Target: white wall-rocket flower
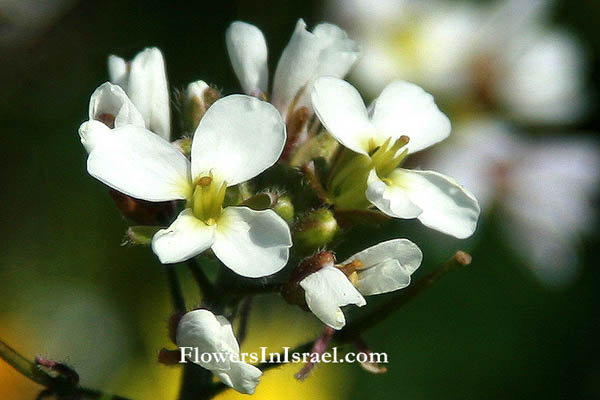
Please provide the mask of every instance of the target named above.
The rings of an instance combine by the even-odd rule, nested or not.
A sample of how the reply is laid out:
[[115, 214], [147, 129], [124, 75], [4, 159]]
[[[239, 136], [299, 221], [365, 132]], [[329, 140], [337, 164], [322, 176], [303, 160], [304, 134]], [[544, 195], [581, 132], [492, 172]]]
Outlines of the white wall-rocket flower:
[[585, 110], [586, 93], [584, 83], [585, 55], [582, 47], [575, 36], [563, 29], [549, 27], [549, 12], [553, 2], [549, 0], [500, 0], [487, 4], [467, 2], [393, 0], [376, 2], [365, 0], [332, 0], [329, 10], [341, 23], [346, 23], [351, 33], [362, 45], [364, 54], [354, 71], [353, 76], [364, 89], [374, 95], [392, 79], [406, 79], [417, 83], [455, 103], [474, 98], [501, 111], [507, 112], [512, 118], [540, 124], [569, 123], [580, 117]]
[[600, 176], [600, 151], [597, 144], [583, 138], [566, 136], [532, 140], [523, 139], [509, 124], [497, 120], [482, 118], [461, 124], [453, 140], [430, 155], [429, 162], [439, 170], [457, 177], [472, 187], [484, 210], [496, 209], [500, 216], [498, 220], [508, 244], [512, 246], [534, 272], [544, 283], [555, 286], [567, 283], [577, 277], [577, 248], [583, 234], [591, 231], [595, 226], [597, 215], [592, 204]]
[[195, 132], [191, 152], [191, 162], [166, 140], [139, 126], [125, 125], [110, 129], [104, 124], [95, 120], [87, 121], [80, 128], [81, 141], [89, 152], [87, 167], [90, 174], [115, 190], [135, 198], [150, 201], [186, 200], [186, 206], [171, 226], [158, 232], [153, 238], [152, 247], [162, 263], [177, 263], [193, 257], [210, 248], [224, 264], [238, 274], [248, 277], [263, 277], [277, 272], [286, 264], [292, 243], [288, 225], [272, 210], [256, 211], [245, 207], [223, 206], [226, 189], [255, 177], [278, 160], [285, 142], [285, 126], [278, 111], [271, 105], [253, 97], [242, 95], [232, 95], [219, 100], [212, 105], [203, 117]]
[[144, 119], [146, 128], [167, 140], [170, 140], [171, 128], [169, 94], [165, 64], [161, 51], [156, 48], [148, 48], [137, 54], [130, 63], [119, 57], [111, 55], [108, 60], [108, 66], [110, 81], [123, 89]]
[[[287, 114], [302, 106], [311, 109], [310, 94], [314, 80], [321, 76], [329, 76], [344, 77], [359, 57], [360, 50], [357, 44], [348, 38], [345, 32], [337, 26], [325, 23], [317, 25], [311, 33], [306, 28], [306, 24], [301, 18], [297, 23], [291, 38], [280, 58], [274, 76], [272, 98], [272, 102], [286, 118]], [[263, 34], [256, 26], [236, 20], [228, 29], [226, 35], [226, 43], [233, 67], [245, 93], [256, 96], [268, 93], [267, 45]]]
[[203, 309], [199, 309], [185, 313], [178, 324], [176, 335], [176, 342], [179, 347], [191, 347], [197, 350], [199, 356], [205, 353], [214, 354], [218, 352], [219, 356], [214, 356], [208, 361], [203, 361], [201, 357], [188, 359], [200, 366], [211, 371], [220, 381], [239, 392], [247, 394], [253, 394], [259, 382], [262, 371], [256, 367], [240, 360], [240, 350], [239, 345], [234, 335], [230, 322], [224, 317]]
[[333, 262], [310, 274], [299, 282], [300, 286], [305, 290], [305, 299], [309, 308], [323, 323], [337, 330], [342, 329], [345, 324], [345, 317], [340, 307], [351, 304], [361, 307], [367, 304], [363, 296], [368, 296], [386, 293], [407, 287], [410, 282], [410, 276], [420, 265], [423, 257], [420, 249], [413, 243], [406, 239], [393, 239], [370, 247], [352, 256], [336, 267]]
[[342, 208], [358, 208], [365, 197], [370, 203], [389, 216], [408, 219], [417, 218], [426, 226], [459, 238], [466, 238], [474, 233], [480, 210], [476, 199], [460, 185], [447, 176], [431, 171], [410, 170], [398, 167], [406, 155], [426, 148], [444, 139], [449, 135], [451, 128], [448, 118], [438, 109], [430, 95], [417, 86], [403, 81], [396, 81], [387, 86], [368, 111], [355, 87], [340, 79], [323, 76], [315, 82], [312, 99], [315, 112], [329, 133], [356, 155], [341, 163], [332, 180], [330, 188], [335, 206]]

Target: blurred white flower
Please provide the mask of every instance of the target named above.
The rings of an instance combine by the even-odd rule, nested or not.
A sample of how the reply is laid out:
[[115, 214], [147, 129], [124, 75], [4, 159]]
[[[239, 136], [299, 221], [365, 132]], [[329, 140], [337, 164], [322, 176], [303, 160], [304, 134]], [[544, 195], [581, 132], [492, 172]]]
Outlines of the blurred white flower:
[[466, 238], [474, 232], [480, 210], [476, 199], [451, 178], [432, 171], [422, 171], [397, 168], [406, 155], [426, 148], [446, 138], [451, 130], [450, 121], [437, 107], [432, 97], [418, 86], [402, 81], [396, 81], [387, 86], [368, 110], [354, 87], [339, 78], [323, 77], [317, 80], [312, 94], [313, 105], [317, 115], [330, 134], [346, 147], [360, 155], [339, 168], [332, 180], [334, 203], [341, 208], [355, 208], [364, 196], [381, 211], [390, 216], [398, 218], [417, 218], [426, 226], [459, 238]]
[[[345, 32], [334, 25], [325, 23], [317, 25], [311, 33], [306, 28], [306, 24], [301, 18], [297, 23], [291, 38], [280, 58], [274, 76], [272, 102], [285, 117], [296, 109], [304, 106], [311, 110], [310, 93], [314, 80], [321, 76], [329, 76], [344, 77], [359, 57], [360, 51], [356, 43], [348, 38]], [[251, 95], [267, 95], [268, 88], [267, 45], [262, 32], [256, 27], [247, 23], [236, 21], [228, 29], [226, 35], [227, 48], [236, 74], [245, 92]]]
[[216, 101], [208, 110], [197, 127], [191, 149], [191, 162], [179, 151], [167, 141], [140, 126], [126, 125], [110, 129], [104, 124], [95, 120], [88, 121], [80, 127], [81, 141], [89, 152], [88, 171], [94, 177], [116, 190], [134, 198], [150, 201], [186, 200], [186, 207], [168, 229], [161, 230], [155, 234], [151, 245], [163, 264], [181, 262], [197, 255], [210, 248], [225, 265], [242, 276], [251, 277], [267, 276], [280, 270], [287, 262], [291, 240], [288, 225], [272, 210], [257, 211], [244, 207], [223, 207], [226, 188], [249, 180], [275, 163], [281, 154], [285, 141], [285, 127], [279, 113], [272, 105], [249, 96], [233, 95]]
[[239, 360], [240, 356], [240, 349], [231, 325], [226, 318], [204, 309], [199, 309], [184, 314], [177, 327], [176, 342], [178, 347], [191, 347], [198, 350], [199, 355], [206, 354], [214, 355], [206, 362], [201, 357], [188, 359], [204, 368], [209, 370], [222, 382], [239, 392], [247, 394], [253, 394], [259, 382], [262, 371], [256, 367]]
[[108, 69], [111, 82], [121, 87], [127, 94], [144, 119], [146, 128], [167, 140], [170, 139], [171, 129], [169, 92], [164, 60], [161, 51], [156, 48], [148, 48], [137, 54], [130, 63], [119, 57], [111, 55], [108, 60]]
[[438, 93], [456, 103], [468, 98], [506, 112], [513, 118], [534, 123], [569, 123], [580, 117], [584, 111], [586, 98], [583, 79], [585, 59], [582, 47], [570, 32], [548, 27], [550, 0], [499, 0], [491, 4], [427, 0], [421, 1], [403, 0], [376, 2], [365, 0], [331, 0], [329, 12], [342, 23], [347, 23], [351, 32], [361, 43], [364, 54], [357, 66], [353, 77], [371, 94], [375, 94], [388, 82], [395, 79], [407, 79]]
[[595, 226], [596, 216], [592, 201], [600, 175], [600, 152], [596, 144], [583, 138], [568, 136], [531, 140], [527, 140], [514, 133], [510, 125], [495, 120], [481, 119], [466, 124], [458, 129], [451, 142], [434, 153], [429, 160], [436, 169], [453, 175], [471, 187], [485, 210], [497, 206], [500, 213], [499, 219], [508, 242], [532, 269], [543, 282], [552, 285], [565, 284], [577, 276], [577, 247], [581, 234], [588, 232]]
[[420, 265], [423, 257], [420, 249], [413, 243], [406, 239], [394, 239], [375, 245], [356, 254], [337, 266], [330, 264], [309, 275], [300, 282], [300, 286], [304, 289], [306, 302], [310, 310], [325, 324], [335, 329], [341, 329], [345, 324], [345, 317], [340, 307], [350, 304], [354, 304], [360, 307], [364, 306], [366, 302], [363, 296], [382, 294], [401, 289], [409, 285], [411, 275]]

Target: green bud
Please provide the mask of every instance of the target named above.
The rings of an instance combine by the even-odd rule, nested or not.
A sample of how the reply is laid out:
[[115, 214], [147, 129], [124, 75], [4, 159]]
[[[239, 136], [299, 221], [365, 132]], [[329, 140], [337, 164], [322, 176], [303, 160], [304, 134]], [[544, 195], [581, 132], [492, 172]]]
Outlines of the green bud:
[[264, 193], [259, 193], [246, 199], [246, 200], [242, 202], [242, 205], [250, 208], [254, 210], [264, 210], [269, 209], [274, 207], [278, 200], [278, 197], [276, 193], [268, 192], [262, 192]]
[[190, 157], [191, 153], [192, 139], [189, 137], [184, 137], [182, 138], [177, 140], [173, 142], [172, 141], [172, 145], [176, 147], [179, 151], [187, 157]]
[[334, 237], [338, 230], [338, 224], [331, 210], [326, 208], [322, 208], [310, 212], [301, 217], [295, 225], [293, 233], [293, 241], [297, 250], [304, 254], [311, 252], [328, 244]]
[[123, 245], [140, 245], [147, 246], [151, 244], [154, 234], [162, 227], [154, 226], [132, 226], [127, 229], [123, 243]]
[[272, 208], [277, 214], [287, 222], [290, 223], [293, 221], [294, 215], [294, 207], [292, 202], [289, 196], [283, 195], [284, 196], [279, 196], [278, 200]]

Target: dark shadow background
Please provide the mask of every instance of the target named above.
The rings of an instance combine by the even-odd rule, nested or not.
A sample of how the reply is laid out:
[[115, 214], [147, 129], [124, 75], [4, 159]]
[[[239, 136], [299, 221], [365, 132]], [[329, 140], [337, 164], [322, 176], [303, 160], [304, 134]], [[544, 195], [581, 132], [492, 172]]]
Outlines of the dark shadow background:
[[[259, 25], [268, 40], [271, 71], [300, 16], [311, 26], [321, 21], [319, 1], [245, 1], [215, 2], [102, 1], [77, 3], [37, 38], [25, 45], [1, 50], [0, 59], [0, 134], [2, 158], [0, 200], [0, 336], [29, 357], [41, 353], [72, 361], [89, 384], [127, 393], [139, 393], [127, 382], [137, 377], [128, 360], [154, 360], [160, 339], [149, 342], [146, 336], [163, 337], [170, 306], [162, 267], [147, 249], [118, 247], [126, 226], [103, 186], [88, 176], [85, 170], [85, 153], [76, 134], [80, 123], [87, 119], [88, 98], [94, 89], [107, 79], [106, 57], [112, 53], [129, 58], [146, 46], [158, 46], [164, 53], [171, 86], [178, 89], [199, 78], [218, 85], [226, 94], [239, 90], [226, 54], [224, 33], [231, 20], [240, 19]], [[453, 274], [365, 337], [375, 351], [388, 351], [391, 362], [387, 375], [370, 375], [356, 366], [328, 370], [327, 374], [343, 374], [348, 398], [465, 399], [600, 399], [600, 274], [597, 261], [598, 238], [590, 239], [582, 257], [585, 263], [581, 278], [568, 289], [551, 291], [540, 286], [503, 244], [493, 218], [483, 219], [478, 237], [468, 242], [454, 241], [409, 223], [392, 225], [389, 231], [402, 232], [421, 246], [428, 259], [419, 275], [425, 274], [459, 247], [474, 247], [474, 266]], [[590, 56], [589, 82], [597, 94], [600, 80], [599, 3], [593, 0], [563, 1], [558, 3], [556, 21], [575, 30], [588, 45]], [[32, 398], [38, 387], [16, 376], [0, 361], [0, 398]], [[347, 253], [375, 243], [384, 232], [359, 231], [346, 243]], [[576, 128], [591, 132], [600, 130], [600, 117], [595, 113]], [[129, 370], [115, 378], [114, 370], [126, 363]], [[104, 356], [101, 363], [88, 353], [89, 348]], [[159, 375], [155, 384], [163, 384]]]

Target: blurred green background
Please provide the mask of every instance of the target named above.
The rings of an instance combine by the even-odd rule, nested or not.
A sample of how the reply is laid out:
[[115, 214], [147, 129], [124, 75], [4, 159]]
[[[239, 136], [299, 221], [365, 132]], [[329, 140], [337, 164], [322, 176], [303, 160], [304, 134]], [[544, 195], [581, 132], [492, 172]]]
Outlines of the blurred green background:
[[[139, 399], [174, 398], [180, 370], [156, 364], [156, 354], [161, 347], [169, 345], [165, 330], [171, 307], [163, 268], [148, 249], [119, 246], [127, 225], [114, 206], [105, 188], [85, 172], [85, 154], [76, 131], [87, 117], [88, 98], [94, 89], [107, 79], [106, 57], [112, 53], [129, 58], [146, 46], [158, 46], [164, 53], [171, 87], [183, 89], [188, 82], [201, 78], [228, 93], [240, 90], [227, 57], [223, 35], [231, 20], [241, 19], [258, 25], [268, 40], [271, 71], [300, 16], [311, 26], [323, 20], [319, 1], [253, 1], [212, 2], [103, 1], [66, 4], [62, 13], [32, 39], [4, 41], [0, 56], [0, 120], [2, 148], [0, 228], [0, 337], [28, 357], [39, 354], [73, 364], [87, 385]], [[447, 399], [587, 399], [600, 398], [600, 272], [594, 259], [599, 238], [589, 238], [583, 253], [583, 274], [570, 288], [550, 290], [541, 286], [504, 244], [493, 217], [483, 219], [477, 236], [462, 242], [422, 229], [417, 222], [391, 223], [388, 232], [357, 230], [339, 250], [340, 259], [391, 235], [410, 238], [422, 247], [427, 258], [417, 277], [425, 274], [459, 248], [473, 249], [474, 265], [452, 274], [365, 336], [373, 350], [389, 352], [388, 374], [372, 375], [356, 366], [320, 366], [305, 383], [294, 382], [292, 375], [298, 366], [267, 372], [256, 396], [264, 398], [370, 398]], [[281, 299], [267, 296], [258, 300], [247, 346], [291, 346], [313, 337], [320, 329], [314, 318], [282, 303]], [[570, 27], [584, 40], [590, 53], [589, 85], [599, 94], [600, 6], [597, 1], [562, 1], [557, 7], [557, 23]], [[0, 399], [33, 399], [40, 388], [0, 362]], [[200, 301], [183, 265], [176, 267], [185, 283], [189, 307]], [[600, 130], [599, 113], [594, 113], [577, 128], [591, 132]]]

